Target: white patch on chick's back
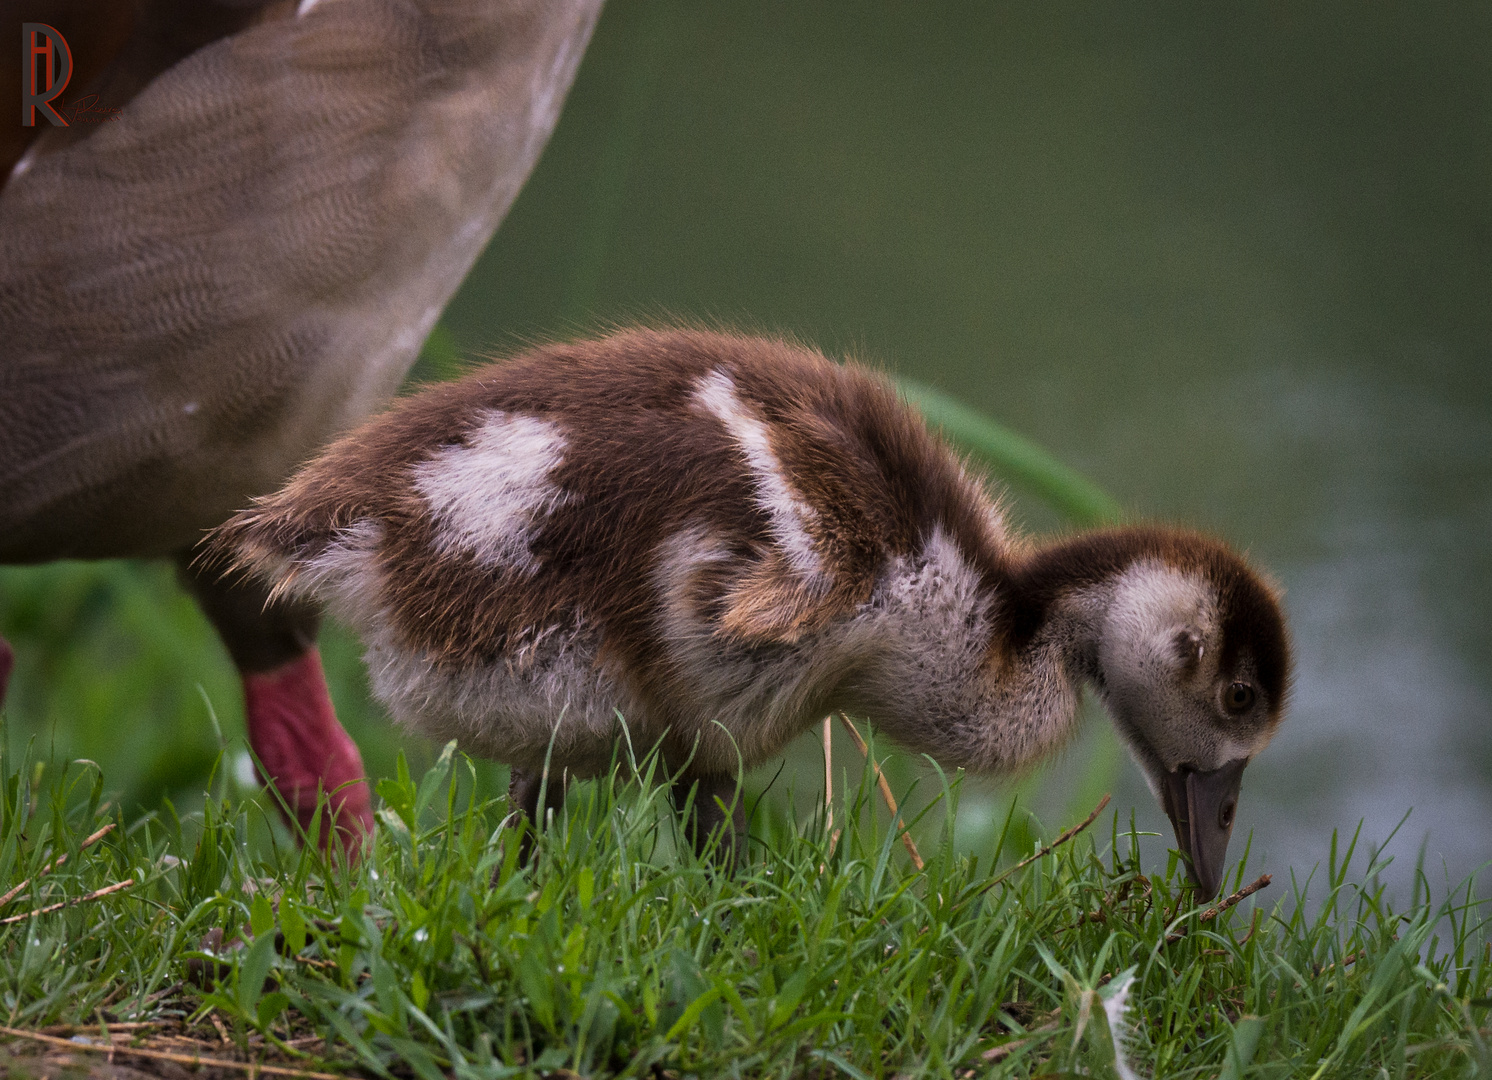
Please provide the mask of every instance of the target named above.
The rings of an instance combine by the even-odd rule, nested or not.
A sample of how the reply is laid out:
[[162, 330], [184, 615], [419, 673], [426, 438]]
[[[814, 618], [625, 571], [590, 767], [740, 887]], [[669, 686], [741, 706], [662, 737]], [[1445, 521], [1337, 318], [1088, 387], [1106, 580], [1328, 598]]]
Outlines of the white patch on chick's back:
[[537, 418], [493, 410], [462, 445], [445, 447], [415, 469], [414, 486], [430, 507], [437, 526], [435, 544], [445, 554], [468, 554], [483, 566], [505, 566], [524, 574], [534, 574], [540, 566], [529, 547], [544, 518], [571, 498], [550, 479], [550, 475], [562, 462], [567, 443], [557, 425]]
[[697, 402], [723, 424], [746, 459], [757, 488], [756, 503], [768, 515], [773, 536], [792, 571], [809, 580], [817, 580], [825, 574], [809, 528], [817, 516], [813, 508], [789, 483], [773, 450], [767, 425], [750, 411], [738, 398], [733, 382], [725, 373], [717, 370], [700, 379], [694, 395]]

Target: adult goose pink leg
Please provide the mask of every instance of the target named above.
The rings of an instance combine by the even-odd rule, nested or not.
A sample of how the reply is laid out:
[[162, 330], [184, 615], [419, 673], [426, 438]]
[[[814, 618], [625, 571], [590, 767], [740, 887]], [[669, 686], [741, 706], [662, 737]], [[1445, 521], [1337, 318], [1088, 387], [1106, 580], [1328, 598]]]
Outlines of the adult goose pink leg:
[[302, 603], [269, 602], [266, 590], [260, 585], [215, 577], [215, 571], [184, 568], [182, 576], [226, 644], [243, 680], [249, 743], [259, 762], [260, 779], [278, 790], [295, 821], [309, 834], [321, 792], [329, 794], [330, 820], [324, 815], [316, 842], [324, 848], [336, 842], [354, 856], [372, 827], [371, 801], [359, 749], [337, 720], [314, 641], [321, 617], [316, 607]]
[[[261, 781], [272, 784], [289, 805], [302, 829], [309, 833], [320, 792], [327, 791], [336, 827], [349, 835], [342, 839], [355, 852], [354, 841], [371, 831], [372, 818], [369, 791], [359, 750], [337, 719], [327, 688], [318, 652], [313, 646], [298, 657], [266, 672], [242, 672], [249, 742], [260, 763]], [[329, 821], [322, 826], [317, 841], [325, 848], [329, 838]]]

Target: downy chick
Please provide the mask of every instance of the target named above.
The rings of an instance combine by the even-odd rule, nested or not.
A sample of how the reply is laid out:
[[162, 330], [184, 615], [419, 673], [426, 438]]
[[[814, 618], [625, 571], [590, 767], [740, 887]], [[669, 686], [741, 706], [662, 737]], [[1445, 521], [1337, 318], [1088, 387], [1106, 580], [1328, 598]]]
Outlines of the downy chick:
[[[548, 345], [412, 397], [334, 444], [284, 487], [218, 529], [212, 550], [285, 595], [322, 601], [363, 635], [374, 692], [402, 724], [513, 766], [515, 795], [531, 817], [538, 812], [540, 770], [584, 778], [609, 768], [624, 729], [639, 752], [656, 744], [681, 785], [697, 784], [695, 839], [723, 822], [741, 767], [759, 765], [832, 710], [863, 716], [907, 749], [977, 773], [1014, 773], [1051, 755], [1073, 735], [1081, 687], [1093, 687], [1169, 815], [1202, 894], [1219, 888], [1242, 772], [1279, 725], [1290, 671], [1286, 630], [1273, 590], [1223, 543], [1187, 531], [1118, 527], [1035, 546], [1008, 531], [994, 498], [881, 378], [788, 341], [702, 331], [631, 329], [597, 340]], [[743, 830], [738, 807], [727, 833]]]

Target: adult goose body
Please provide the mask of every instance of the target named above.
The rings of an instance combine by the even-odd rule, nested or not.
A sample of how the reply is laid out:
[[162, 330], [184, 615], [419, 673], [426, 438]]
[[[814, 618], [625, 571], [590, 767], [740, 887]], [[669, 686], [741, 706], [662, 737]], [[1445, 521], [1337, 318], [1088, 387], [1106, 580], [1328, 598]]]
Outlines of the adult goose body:
[[990, 493], [879, 377], [791, 342], [702, 331], [633, 329], [594, 341], [549, 345], [409, 398], [330, 447], [278, 491], [217, 530], [212, 551], [283, 595], [324, 601], [363, 634], [374, 691], [402, 723], [513, 765], [515, 794], [531, 815], [538, 811], [538, 774], [588, 776], [609, 768], [624, 733], [639, 750], [657, 745], [683, 785], [699, 784], [697, 838], [722, 821], [741, 765], [756, 766], [833, 709], [863, 716], [906, 748], [975, 772], [1016, 772], [1052, 754], [1073, 735], [1081, 687], [1094, 687], [1168, 813], [1203, 894], [1218, 889], [1242, 771], [1279, 725], [1289, 671], [1286, 632], [1275, 594], [1240, 557], [1214, 538], [1159, 528], [1114, 528], [1035, 545], [1010, 531]]
[[[308, 823], [320, 787], [331, 793], [349, 829], [372, 821], [359, 753], [332, 711], [314, 646], [319, 611], [304, 603], [270, 604], [257, 586], [205, 579], [190, 569], [193, 546], [251, 497], [274, 489], [313, 451], [384, 404], [405, 374], [442, 308], [503, 217], [550, 135], [596, 19], [601, 0], [137, 0], [91, 7], [78, 25], [74, 89], [111, 110], [109, 122], [16, 130], [0, 142], [7, 170], [0, 194], [0, 563], [131, 556], [173, 556], [243, 675], [250, 743], [297, 817]], [[64, 20], [83, 6], [60, 0], [23, 4], [25, 18]], [[0, 639], [0, 699], [13, 655]]]

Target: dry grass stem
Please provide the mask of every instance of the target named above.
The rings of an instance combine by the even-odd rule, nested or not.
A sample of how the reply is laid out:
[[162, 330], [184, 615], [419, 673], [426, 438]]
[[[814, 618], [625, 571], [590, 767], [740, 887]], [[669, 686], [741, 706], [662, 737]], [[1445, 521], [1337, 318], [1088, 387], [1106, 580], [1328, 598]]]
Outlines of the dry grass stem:
[[311, 1071], [252, 1062], [243, 1062], [227, 1059], [157, 1050], [144, 1047], [126, 1047], [118, 1045], [83, 1043], [0, 1025], [0, 1034], [31, 1040], [73, 1051], [128, 1055], [171, 1062], [195, 1068], [218, 1068], [248, 1072], [251, 1076], [259, 1073], [316, 1080], [346, 1080], [338, 1074]]
[[[1345, 968], [1355, 963], [1366, 956], [1366, 950], [1360, 952], [1356, 951], [1350, 953], [1340, 961], [1341, 967]], [[1330, 973], [1337, 967], [1337, 962], [1330, 962], [1312, 973], [1316, 977]]]
[[111, 1033], [131, 1033], [147, 1029], [160, 1028], [161, 1021], [125, 1022], [106, 1022], [95, 1024], [72, 1023], [52, 1025], [39, 1029], [40, 1033], [55, 1036], [69, 1036], [75, 1034], [90, 1034], [98, 1032], [101, 1026]]
[[1059, 1027], [1059, 1020], [1054, 1018], [1036, 1028], [1032, 1029], [1025, 1035], [994, 1047], [983, 1052], [980, 1058], [987, 1063], [993, 1063], [1001, 1061], [1023, 1047], [1046, 1038], [1055, 1033]]
[[13, 924], [37, 916], [54, 912], [72, 906], [91, 901], [133, 886], [136, 882], [131, 878], [97, 890], [85, 895], [20, 914], [0, 919], [0, 926]]
[[1048, 855], [1058, 847], [1072, 839], [1091, 825], [1110, 802], [1111, 794], [1105, 794], [1097, 805], [1084, 821], [1062, 832], [1053, 842], [1027, 857], [994, 878], [964, 900], [954, 906], [956, 911], [969, 901], [981, 895], [1003, 882], [1022, 869]]
[[826, 716], [823, 721], [822, 734], [825, 777], [825, 824], [826, 832], [832, 833], [833, 829], [832, 726], [832, 717]]
[[[80, 852], [87, 849], [104, 837], [116, 827], [115, 823], [109, 823], [86, 838], [79, 847]], [[22, 881], [0, 897], [0, 907], [6, 905], [31, 884], [32, 879], [28, 878]], [[68, 856], [64, 854], [44, 866], [37, 874], [37, 878], [44, 876], [67, 861]]]
[[[870, 762], [874, 770], [880, 792], [890, 811], [914, 866], [919, 872], [925, 870], [925, 864], [915, 843], [900, 817], [897, 804], [882, 770], [877, 762], [870, 756], [868, 746], [858, 730], [845, 714], [839, 714], [843, 725], [853, 738], [860, 751]], [[829, 719], [825, 719], [825, 738], [826, 750], [829, 740]]]
[[1148, 910], [1153, 898], [1153, 890], [1149, 879], [1143, 875], [1138, 876], [1124, 882], [1111, 893], [1105, 893], [1098, 909], [1086, 913], [1074, 922], [1062, 928], [1058, 932], [1066, 932], [1082, 926], [1086, 923], [1107, 923], [1109, 911], [1117, 908], [1129, 900], [1136, 882], [1144, 888], [1139, 898], [1143, 905], [1142, 913]]

